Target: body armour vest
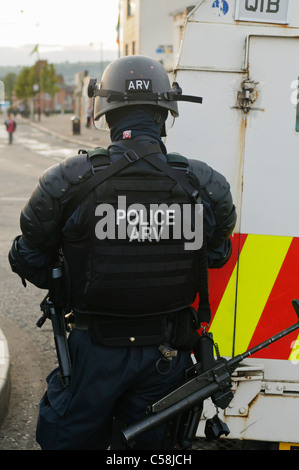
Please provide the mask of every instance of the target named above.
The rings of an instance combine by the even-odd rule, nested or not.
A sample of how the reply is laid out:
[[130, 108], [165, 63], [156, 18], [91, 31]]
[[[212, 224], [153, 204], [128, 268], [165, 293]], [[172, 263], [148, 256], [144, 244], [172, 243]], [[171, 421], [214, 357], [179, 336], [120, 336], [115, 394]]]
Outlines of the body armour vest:
[[78, 313], [87, 313], [131, 317], [155, 315], [176, 311], [192, 304], [198, 290], [199, 253], [202, 246], [202, 206], [198, 197], [199, 181], [188, 171], [188, 161], [179, 155], [171, 154], [166, 157], [151, 154], [139, 159], [139, 150], [132, 153], [124, 152], [129, 163], [119, 170], [113, 173], [109, 155], [103, 148], [94, 152], [101, 154], [101, 159], [108, 168], [109, 177], [103, 177], [105, 169], [96, 171], [102, 181], [90, 190], [79, 207], [81, 225], [76, 237], [65, 237], [63, 249], [71, 277], [71, 301], [73, 310]]

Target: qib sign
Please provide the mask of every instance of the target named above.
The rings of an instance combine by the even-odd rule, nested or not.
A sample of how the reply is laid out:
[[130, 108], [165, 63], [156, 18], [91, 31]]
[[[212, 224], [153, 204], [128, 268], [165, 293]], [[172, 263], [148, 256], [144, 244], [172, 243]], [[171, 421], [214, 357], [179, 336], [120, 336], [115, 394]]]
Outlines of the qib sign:
[[236, 0], [235, 20], [240, 21], [255, 22], [259, 22], [281, 24], [288, 24], [288, 16], [289, 12], [290, 0]]

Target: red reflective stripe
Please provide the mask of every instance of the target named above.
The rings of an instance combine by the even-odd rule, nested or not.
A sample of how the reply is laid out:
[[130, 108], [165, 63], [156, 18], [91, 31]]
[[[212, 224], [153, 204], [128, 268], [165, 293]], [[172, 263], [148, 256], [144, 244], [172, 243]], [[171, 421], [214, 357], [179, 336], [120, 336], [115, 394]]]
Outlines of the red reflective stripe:
[[[247, 237], [247, 234], [235, 234], [231, 237], [232, 247], [232, 253], [230, 258], [224, 267], [217, 269], [209, 269], [209, 294], [211, 310], [211, 322], [214, 317], [227, 286], [236, 264], [240, 253], [244, 245], [245, 241]], [[198, 305], [198, 295], [193, 305], [194, 308], [197, 309]]]
[[230, 258], [224, 267], [220, 269], [213, 269], [209, 270], [210, 303], [211, 307], [212, 318], [213, 318], [217, 310], [225, 291], [238, 259], [238, 257], [241, 252], [247, 237], [247, 234], [235, 234], [231, 237], [232, 247], [232, 254]]
[[[296, 322], [297, 318], [291, 304], [292, 299], [299, 297], [299, 238], [294, 238], [291, 243], [288, 251], [280, 270], [262, 314], [249, 345], [249, 348], [265, 340]], [[259, 352], [256, 357], [276, 359], [288, 359], [291, 352], [291, 343], [298, 337], [298, 330]]]

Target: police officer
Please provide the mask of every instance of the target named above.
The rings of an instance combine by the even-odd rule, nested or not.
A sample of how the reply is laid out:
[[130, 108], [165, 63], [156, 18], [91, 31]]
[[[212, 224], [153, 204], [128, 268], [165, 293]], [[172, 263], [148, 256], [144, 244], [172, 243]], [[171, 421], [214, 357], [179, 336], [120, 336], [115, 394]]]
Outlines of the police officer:
[[[183, 381], [185, 371], [191, 364], [190, 353], [197, 340], [197, 319], [191, 306], [201, 288], [199, 283], [200, 271], [205, 272], [204, 258], [210, 268], [221, 268], [231, 256], [231, 243], [229, 239], [236, 222], [236, 213], [228, 183], [223, 176], [202, 162], [189, 160], [179, 154], [168, 154], [162, 139], [168, 114], [178, 117], [177, 100], [201, 101], [195, 97], [184, 96], [178, 85], [170, 86], [168, 75], [161, 64], [151, 58], [140, 56], [128, 56], [112, 62], [104, 72], [101, 83], [91, 82], [88, 94], [94, 98], [94, 120], [100, 127], [109, 126], [112, 145], [107, 149], [98, 148], [91, 152], [82, 151], [45, 171], [21, 214], [21, 234], [14, 240], [9, 256], [12, 270], [40, 288], [48, 289], [50, 285], [49, 269], [63, 253], [68, 302], [74, 318], [68, 341], [72, 370], [70, 386], [64, 386], [56, 367], [47, 378], [47, 391], [41, 400], [37, 428], [37, 439], [42, 449], [59, 450], [106, 449], [111, 445], [115, 420], [122, 425], [129, 425], [145, 417], [148, 405], [174, 388]], [[203, 205], [204, 244], [186, 250], [186, 235], [174, 236], [174, 228], [167, 227], [174, 219], [173, 207], [181, 211], [189, 202], [193, 209]], [[137, 437], [135, 449], [158, 449], [169, 448], [165, 442], [166, 425], [161, 425]], [[158, 203], [166, 204], [164, 218], [155, 209]], [[199, 231], [193, 211], [193, 228]], [[203, 249], [206, 245], [206, 256], [200, 257]]]

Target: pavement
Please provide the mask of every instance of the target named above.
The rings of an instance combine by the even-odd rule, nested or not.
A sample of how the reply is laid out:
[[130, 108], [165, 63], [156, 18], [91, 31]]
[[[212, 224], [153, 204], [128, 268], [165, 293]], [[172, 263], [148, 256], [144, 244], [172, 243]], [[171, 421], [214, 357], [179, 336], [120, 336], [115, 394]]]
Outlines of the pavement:
[[[49, 133], [67, 142], [74, 143], [75, 154], [79, 148], [85, 149], [94, 148], [98, 146], [108, 147], [110, 140], [110, 136], [109, 131], [99, 130], [92, 125], [86, 128], [86, 123], [80, 122], [80, 127], [79, 132], [72, 120], [73, 116], [69, 114], [61, 114], [47, 117], [42, 115], [39, 121], [36, 117], [34, 121], [17, 116], [16, 119], [17, 124], [27, 123], [36, 128], [44, 132]], [[5, 336], [0, 328], [0, 424], [5, 415], [9, 401], [11, 376], [10, 378], [10, 361], [9, 346]]]
[[[86, 122], [80, 121], [80, 128], [78, 133], [73, 121], [74, 115], [68, 114], [61, 114], [57, 115], [53, 115], [48, 117], [42, 115], [40, 121], [37, 118], [33, 121], [25, 120], [33, 126], [41, 130], [56, 136], [67, 142], [74, 143], [75, 150], [77, 145], [84, 147], [93, 148], [99, 146], [107, 147], [110, 143], [110, 135], [109, 131], [96, 129], [92, 124], [88, 127], [86, 127]], [[21, 122], [24, 120], [18, 120]]]
[[0, 330], [0, 423], [6, 412], [9, 399], [10, 391], [10, 362], [9, 351], [7, 341], [1, 329]]

